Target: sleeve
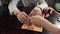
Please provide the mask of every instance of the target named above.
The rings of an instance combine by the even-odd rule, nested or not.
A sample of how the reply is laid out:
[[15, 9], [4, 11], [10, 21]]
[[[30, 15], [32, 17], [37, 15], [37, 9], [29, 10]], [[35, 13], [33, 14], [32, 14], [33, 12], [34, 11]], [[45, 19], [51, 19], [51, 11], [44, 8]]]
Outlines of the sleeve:
[[20, 0], [13, 0], [9, 3], [8, 7], [10, 14], [13, 15], [14, 11], [19, 10], [16, 6], [19, 1]]
[[48, 5], [45, 0], [39, 0], [37, 3], [38, 8], [39, 6], [43, 11], [44, 8], [48, 7]]
[[2, 6], [2, 4], [1, 0], [0, 1], [0, 6]]

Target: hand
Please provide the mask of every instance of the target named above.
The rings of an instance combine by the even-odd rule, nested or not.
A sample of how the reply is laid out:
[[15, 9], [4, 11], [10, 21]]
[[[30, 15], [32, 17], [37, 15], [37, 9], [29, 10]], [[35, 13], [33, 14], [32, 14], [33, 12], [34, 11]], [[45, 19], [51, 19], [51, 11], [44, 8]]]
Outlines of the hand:
[[37, 15], [35, 16], [33, 16], [29, 18], [30, 22], [35, 25], [37, 26], [41, 26], [43, 24], [41, 23], [45, 21], [45, 18]]
[[[42, 16], [42, 12], [40, 8], [39, 7], [35, 7], [31, 12], [29, 15], [29, 17], [31, 17], [37, 15]], [[32, 25], [32, 22], [31, 23]]]
[[42, 10], [44, 11], [42, 12], [44, 17], [49, 17], [51, 13], [52, 13], [54, 9], [50, 7], [48, 7]]
[[35, 7], [31, 12], [29, 15], [29, 17], [37, 15], [42, 16], [42, 12], [40, 8], [39, 7]]
[[23, 23], [26, 23], [28, 20], [28, 15], [24, 12], [20, 12], [20, 13], [16, 15], [19, 21]]

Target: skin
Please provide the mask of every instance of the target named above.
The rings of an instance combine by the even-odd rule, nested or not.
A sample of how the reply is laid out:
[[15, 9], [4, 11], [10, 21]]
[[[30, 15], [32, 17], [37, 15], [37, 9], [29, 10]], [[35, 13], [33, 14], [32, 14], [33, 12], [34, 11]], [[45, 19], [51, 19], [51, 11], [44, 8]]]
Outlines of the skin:
[[[21, 21], [22, 23], [26, 23], [28, 21], [28, 17], [30, 17], [24, 12], [17, 11], [15, 13], [14, 11], [14, 15], [19, 19], [17, 20]], [[24, 16], [24, 17], [23, 18], [23, 16]]]
[[[41, 26], [44, 27], [47, 31], [51, 32], [51, 34], [59, 34], [60, 33], [60, 29], [59, 28], [55, 27], [56, 26], [44, 18], [42, 15], [40, 8], [36, 7], [33, 9], [32, 10], [29, 16], [25, 12], [19, 12], [19, 11], [17, 11], [13, 13], [16, 15], [19, 21], [21, 21], [22, 23], [26, 23], [27, 21], [30, 20], [30, 22], [39, 27], [41, 27]], [[24, 17], [24, 19], [21, 17], [26, 16], [26, 17]], [[53, 9], [52, 8], [50, 8], [53, 11]], [[47, 12], [49, 8], [47, 9]], [[46, 10], [46, 9], [45, 9]], [[29, 17], [30, 17], [30, 18]], [[29, 19], [28, 18], [29, 18]], [[23, 20], [22, 20], [23, 19]]]
[[[14, 13], [15, 16], [17, 16], [18, 20], [22, 22], [22, 23], [26, 23], [27, 22], [29, 17], [37, 15], [44, 17], [46, 16], [43, 16], [41, 9], [38, 7], [34, 7], [36, 8], [32, 9], [30, 14], [28, 15], [24, 12], [22, 12], [18, 10], [17, 9]], [[24, 16], [24, 17], [23, 18], [23, 16]]]
[[37, 15], [42, 16], [42, 12], [40, 8], [38, 7], [34, 7], [36, 8], [32, 9], [31, 14], [30, 12], [29, 17]]
[[[38, 23], [37, 25], [40, 26], [44, 27], [45, 29], [47, 29], [48, 31], [50, 31], [50, 32], [56, 32], [56, 28], [54, 26], [53, 29], [51, 29], [52, 28], [51, 25], [54, 25], [50, 23], [49, 21], [47, 21], [46, 19], [43, 19], [42, 21], [37, 19], [41, 19], [42, 17], [45, 18], [42, 16], [42, 13], [41, 11], [40, 8], [36, 7], [33, 9], [32, 10], [29, 16], [24, 12], [17, 11], [13, 13], [16, 15], [19, 21], [21, 21], [22, 23], [27, 23], [28, 20], [30, 20], [28, 19], [29, 17], [36, 16], [37, 15], [40, 16], [41, 18], [37, 18], [37, 17], [35, 17], [36, 19], [33, 19], [34, 17], [33, 18], [31, 18], [31, 20], [37, 20], [37, 22], [34, 21], [34, 22], [30, 22], [34, 24], [34, 23]], [[44, 21], [43, 20], [45, 20], [47, 23], [44, 24]], [[54, 28], [55, 31], [53, 31]], [[42, 24], [41, 22], [43, 22]], [[39, 23], [41, 23], [41, 25]], [[50, 9], [52, 10], [51, 8]], [[38, 21], [41, 21], [41, 22]], [[23, 17], [23, 16], [25, 16]], [[48, 22], [49, 22], [49, 23]], [[39, 24], [39, 25], [38, 24]], [[44, 25], [44, 26], [43, 26]]]
[[[46, 16], [43, 16], [41, 9], [38, 7], [36, 7], [32, 9], [30, 14], [28, 16], [25, 12], [21, 12], [16, 6], [18, 2], [19, 0], [16, 0], [17, 2], [13, 2], [15, 1], [13, 0], [12, 1], [9, 5], [8, 7], [10, 12], [13, 12], [14, 10], [14, 14], [21, 23], [23, 23], [23, 24], [28, 22], [30, 20], [27, 18], [37, 15], [44, 17]], [[43, 0], [38, 0], [43, 2], [39, 2], [39, 5], [43, 3], [47, 3]], [[45, 10], [48, 9], [50, 8], [47, 8], [49, 7], [45, 8]], [[33, 23], [32, 21], [31, 23]], [[16, 3], [16, 4], [15, 5], [15, 3]], [[47, 11], [48, 11], [49, 10], [47, 10]]]
[[[44, 8], [44, 11], [43, 16], [45, 17], [49, 17], [51, 13], [52, 13], [54, 9], [50, 7], [46, 7], [48, 8]], [[49, 13], [47, 12], [50, 11]], [[45, 14], [46, 12], [46, 16]]]
[[44, 18], [40, 16], [36, 15], [37, 16], [33, 16], [29, 18], [30, 22], [39, 27], [41, 26], [45, 28], [47, 31], [51, 32], [51, 34], [60, 34], [60, 28], [58, 28], [53, 24]]
[[[31, 20], [32, 22], [31, 23], [35, 24], [36, 26], [41, 26], [44, 27], [47, 30], [53, 33], [53, 34], [56, 34], [54, 32], [56, 32], [57, 31], [57, 33], [59, 33], [59, 31], [58, 31], [59, 29], [58, 28], [55, 28], [53, 24], [51, 24], [50, 22], [43, 18], [43, 19], [41, 19], [42, 17], [41, 18], [35, 17], [35, 18], [31, 16], [36, 16], [37, 14], [38, 16], [42, 16], [42, 12], [39, 7], [36, 7], [33, 9], [32, 10], [29, 16], [25, 12], [21, 12], [16, 6], [17, 5], [17, 3], [19, 0], [17, 2], [14, 3], [12, 2], [11, 4], [10, 3], [8, 7], [10, 11], [12, 11], [13, 12], [14, 11], [14, 15], [18, 18], [19, 21], [23, 23], [26, 23], [28, 21]], [[39, 1], [44, 1], [44, 2], [41, 2], [41, 5], [42, 3], [47, 3], [44, 0], [39, 0]], [[47, 7], [47, 9], [44, 9], [48, 11], [47, 9], [50, 9]], [[37, 20], [37, 22], [34, 21], [34, 19]], [[44, 18], [45, 16], [43, 16]], [[30, 19], [29, 17], [31, 17]], [[15, 4], [13, 5], [13, 4]], [[42, 22], [40, 23], [40, 22]], [[38, 23], [36, 24], [36, 23]], [[51, 28], [53, 28], [51, 29]], [[15, 3], [16, 3], [16, 4]], [[28, 19], [29, 18], [29, 19]], [[34, 18], [34, 19], [33, 19]], [[36, 18], [36, 19], [35, 18]], [[41, 19], [41, 20], [40, 20]], [[38, 24], [38, 25], [37, 25]]]
[[[25, 12], [21, 12], [16, 6], [17, 6], [17, 4], [20, 0], [12, 0], [9, 4], [8, 8], [9, 8], [10, 14], [11, 12], [14, 12], [14, 14], [18, 18], [19, 21], [21, 21], [22, 23], [26, 23], [28, 21], [28, 18], [29, 16]], [[41, 15], [41, 11], [40, 8], [36, 7], [33, 9], [32, 10], [31, 13], [32, 15], [30, 15], [30, 16], [36, 15], [37, 14], [36, 11], [38, 11], [39, 15]], [[39, 0], [39, 6], [40, 4], [45, 3], [47, 5], [46, 3], [45, 0]], [[35, 13], [34, 12], [32, 13], [32, 11], [35, 11]], [[33, 14], [34, 13], [34, 14]], [[35, 14], [36, 13], [36, 14]], [[23, 17], [24, 16], [24, 17]]]
[[[25, 12], [21, 12], [17, 10], [14, 12], [14, 15], [17, 16], [18, 20], [22, 22], [22, 23], [26, 23], [30, 20], [27, 19], [32, 16], [37, 15], [41, 16], [42, 14], [41, 10], [39, 9], [41, 8], [35, 7], [36, 8], [32, 9], [31, 14], [30, 12], [29, 17]], [[23, 18], [23, 16], [24, 16], [24, 17]]]

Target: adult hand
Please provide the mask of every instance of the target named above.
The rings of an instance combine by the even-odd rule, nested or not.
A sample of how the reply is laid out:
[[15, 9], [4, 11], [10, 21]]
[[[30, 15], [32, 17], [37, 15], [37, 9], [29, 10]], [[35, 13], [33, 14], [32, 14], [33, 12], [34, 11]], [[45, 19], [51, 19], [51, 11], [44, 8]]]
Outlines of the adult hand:
[[[42, 16], [42, 12], [40, 8], [38, 7], [34, 7], [36, 8], [32, 9], [31, 14], [30, 12], [29, 17], [30, 17], [37, 15]], [[31, 23], [32, 25], [32, 22]]]
[[16, 15], [19, 21], [23, 23], [27, 23], [25, 22], [29, 21], [28, 18], [29, 16], [24, 12], [20, 12], [20, 13]]
[[42, 10], [44, 11], [42, 12], [44, 17], [49, 17], [50, 16], [54, 9], [50, 7], [48, 7]]
[[[44, 23], [45, 19], [44, 17], [36, 15], [37, 16], [33, 16], [29, 18], [30, 22], [36, 26], [40, 26]], [[42, 24], [42, 22], [43, 22], [43, 23]]]
[[29, 17], [37, 15], [42, 16], [42, 12], [40, 8], [38, 7], [34, 7], [36, 8], [32, 9], [31, 14], [30, 12]]

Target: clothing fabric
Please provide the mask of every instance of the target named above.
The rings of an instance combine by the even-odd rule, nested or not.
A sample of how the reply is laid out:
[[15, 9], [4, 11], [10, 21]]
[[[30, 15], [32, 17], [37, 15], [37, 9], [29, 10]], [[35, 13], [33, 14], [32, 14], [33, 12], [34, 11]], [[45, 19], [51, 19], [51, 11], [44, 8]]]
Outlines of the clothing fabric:
[[12, 0], [9, 4], [9, 6], [8, 6], [10, 14], [12, 15], [12, 11], [13, 12], [17, 10], [19, 9], [16, 7], [19, 1], [20, 1], [20, 6], [24, 5], [22, 6], [26, 7], [30, 7], [34, 5], [37, 6], [38, 6], [42, 8], [42, 10], [47, 7], [48, 7], [47, 2], [46, 4], [45, 0], [32, 0], [34, 1], [30, 0], [29, 1], [27, 0]]

